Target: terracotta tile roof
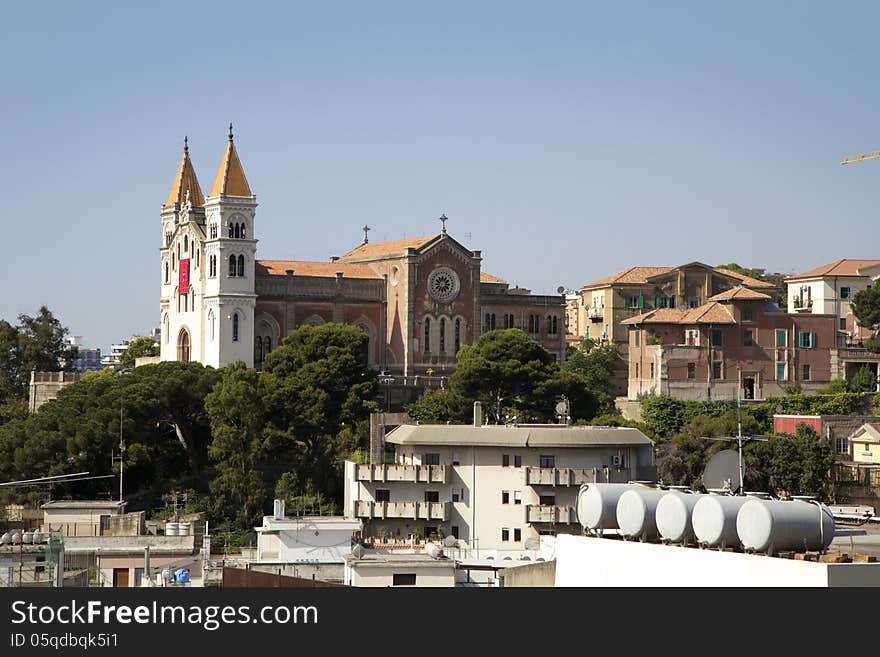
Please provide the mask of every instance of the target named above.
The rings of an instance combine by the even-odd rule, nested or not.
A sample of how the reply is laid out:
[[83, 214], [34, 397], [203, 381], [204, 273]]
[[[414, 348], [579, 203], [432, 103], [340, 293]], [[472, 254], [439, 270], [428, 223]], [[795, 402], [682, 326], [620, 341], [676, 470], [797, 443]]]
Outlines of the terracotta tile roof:
[[836, 261], [796, 275], [786, 279], [787, 281], [793, 280], [826, 276], [859, 276], [858, 269], [875, 265], [880, 264], [880, 260], [852, 259], [841, 259]]
[[741, 281], [741, 284], [747, 287], [759, 289], [771, 289], [776, 288], [774, 284], [768, 281], [758, 280], [731, 270], [723, 268], [714, 268], [715, 271], [721, 274], [732, 277]]
[[216, 176], [209, 196], [224, 195], [249, 197], [253, 195], [248, 184], [234, 145], [230, 126], [230, 133], [225, 152]]
[[480, 276], [480, 281], [487, 283], [507, 283], [507, 281], [498, 277], [492, 275], [485, 272], [481, 271]]
[[700, 324], [710, 323], [715, 324], [731, 324], [735, 323], [730, 313], [723, 305], [716, 302], [709, 302], [696, 308], [690, 309], [669, 309], [665, 308], [657, 309], [636, 316], [622, 322], [624, 324]]
[[342, 256], [342, 260], [379, 258], [389, 256], [398, 255], [402, 256], [407, 248], [419, 248], [437, 237], [435, 234], [430, 236], [416, 237], [392, 241], [363, 243]]
[[746, 287], [739, 286], [708, 298], [708, 301], [741, 300], [768, 300], [772, 298], [771, 296]]
[[194, 207], [200, 207], [204, 206], [204, 198], [188, 153], [188, 146], [185, 144], [182, 158], [167, 199], [163, 207], [172, 205], [176, 203], [182, 205], [185, 203], [188, 190], [190, 193], [190, 201]]
[[369, 265], [356, 263], [328, 262], [256, 260], [256, 271], [258, 275], [286, 275], [286, 270], [293, 270], [295, 276], [307, 276], [335, 278], [337, 272], [342, 272], [345, 278], [374, 279], [381, 278]]
[[673, 267], [640, 267], [636, 266], [623, 271], [583, 286], [584, 288], [597, 287], [618, 283], [646, 283], [648, 278], [655, 275], [669, 272], [673, 270]]

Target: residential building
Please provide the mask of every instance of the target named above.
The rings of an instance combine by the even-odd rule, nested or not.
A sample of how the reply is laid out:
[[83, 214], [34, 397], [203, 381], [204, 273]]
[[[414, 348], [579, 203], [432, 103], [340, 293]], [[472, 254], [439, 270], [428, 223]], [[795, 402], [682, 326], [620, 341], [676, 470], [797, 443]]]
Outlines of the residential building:
[[489, 557], [518, 559], [523, 553], [540, 549], [541, 536], [580, 531], [575, 510], [577, 493], [581, 483], [654, 479], [653, 442], [635, 428], [551, 425], [479, 426], [445, 425], [400, 425], [385, 436], [382, 445], [371, 445], [371, 453], [385, 456], [370, 463], [345, 463], [345, 514], [363, 520], [366, 537], [452, 536], [468, 558], [484, 559]]
[[880, 422], [880, 416], [854, 414], [850, 415], [805, 415], [773, 414], [773, 433], [779, 433], [796, 434], [798, 424], [804, 423], [814, 429], [819, 435], [828, 440], [835, 452], [835, 458], [840, 463], [852, 462], [853, 458], [853, 448], [850, 441], [851, 434], [867, 422]]
[[122, 366], [120, 360], [122, 355], [128, 347], [131, 342], [131, 340], [122, 339], [119, 343], [111, 344], [111, 349], [109, 354], [105, 354], [102, 358], [102, 368], [109, 368], [118, 369]]
[[743, 286], [772, 296], [775, 288], [772, 283], [751, 278], [726, 269], [714, 267], [698, 262], [693, 262], [676, 267], [651, 267], [637, 266], [582, 286], [577, 335], [588, 337], [601, 343], [616, 344], [622, 357], [615, 378], [618, 395], [627, 395], [627, 366], [629, 350], [629, 327], [623, 324], [628, 319], [651, 310], [685, 310], [700, 307], [711, 297], [738, 286]]
[[81, 336], [68, 337], [68, 344], [77, 348], [77, 356], [74, 360], [73, 365], [73, 371], [81, 373], [88, 371], [96, 371], [102, 369], [101, 358], [101, 348], [88, 348], [83, 346]]
[[362, 587], [454, 587], [456, 583], [456, 566], [454, 560], [446, 558], [434, 558], [425, 553], [409, 554], [371, 552], [360, 556], [349, 554], [345, 557], [345, 568], [344, 583], [349, 586]]
[[690, 309], [661, 308], [642, 313], [621, 322], [629, 331], [629, 348], [628, 399], [664, 394], [685, 399], [760, 399], [769, 396], [785, 394], [785, 386], [797, 383], [806, 393], [826, 386], [832, 378], [832, 351], [835, 346], [836, 321], [834, 316], [817, 314], [801, 315], [781, 312], [768, 295], [749, 287], [738, 286], [709, 298], [707, 302]]
[[239, 360], [259, 370], [266, 355], [297, 327], [340, 321], [360, 327], [370, 338], [364, 357], [369, 365], [416, 385], [415, 377], [451, 375], [460, 346], [474, 343], [485, 330], [519, 327], [543, 344], [560, 362], [564, 359], [564, 300], [561, 294], [538, 295], [482, 271], [482, 252], [465, 247], [446, 231], [447, 216], [440, 216], [441, 230], [425, 236], [381, 242], [369, 241], [369, 226], [363, 226], [363, 242], [326, 262], [257, 259], [256, 196], [249, 185], [230, 130], [226, 148], [209, 194], [202, 194], [186, 144], [171, 190], [161, 210], [161, 268], [160, 311], [162, 360], [195, 361], [217, 367]]

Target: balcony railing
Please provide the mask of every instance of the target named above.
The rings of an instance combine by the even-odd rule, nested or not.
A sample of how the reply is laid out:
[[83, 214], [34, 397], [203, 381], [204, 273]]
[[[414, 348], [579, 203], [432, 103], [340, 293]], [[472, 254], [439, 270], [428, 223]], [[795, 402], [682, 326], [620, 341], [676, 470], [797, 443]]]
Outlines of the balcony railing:
[[538, 485], [555, 486], [578, 486], [585, 483], [594, 483], [603, 478], [598, 468], [552, 468], [526, 467], [525, 472], [525, 484], [532, 486]]
[[589, 319], [595, 322], [602, 321], [604, 316], [604, 308], [600, 307], [596, 307], [588, 309], [588, 315]]
[[448, 521], [450, 502], [429, 502], [415, 501], [383, 502], [361, 501], [355, 501], [355, 516], [359, 518], [376, 519], [399, 519]]
[[568, 506], [544, 505], [526, 505], [526, 522], [531, 523], [553, 523], [570, 524], [576, 522], [576, 511], [574, 507]]
[[795, 298], [793, 301], [793, 307], [796, 312], [811, 312], [811, 310], [814, 302], [810, 299], [805, 299]]
[[443, 484], [449, 483], [449, 468], [444, 465], [412, 465], [390, 464], [357, 464], [356, 469], [356, 480], [360, 482], [405, 482]]

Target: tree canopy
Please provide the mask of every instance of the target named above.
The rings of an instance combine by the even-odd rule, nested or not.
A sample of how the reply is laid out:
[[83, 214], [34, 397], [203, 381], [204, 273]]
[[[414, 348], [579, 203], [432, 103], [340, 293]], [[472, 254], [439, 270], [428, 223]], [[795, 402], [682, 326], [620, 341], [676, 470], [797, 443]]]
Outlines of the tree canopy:
[[158, 356], [160, 352], [160, 347], [150, 336], [139, 336], [134, 338], [120, 356], [120, 364], [123, 368], [130, 369], [135, 367], [137, 357], [143, 357]]

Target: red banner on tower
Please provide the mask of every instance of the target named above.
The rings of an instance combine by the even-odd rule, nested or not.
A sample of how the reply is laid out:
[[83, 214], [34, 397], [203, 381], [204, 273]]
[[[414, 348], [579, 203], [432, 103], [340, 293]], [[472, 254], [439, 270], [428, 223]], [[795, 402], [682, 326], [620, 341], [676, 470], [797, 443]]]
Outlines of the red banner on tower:
[[190, 259], [181, 259], [179, 262], [179, 275], [178, 294], [187, 294], [189, 285], [189, 267]]

